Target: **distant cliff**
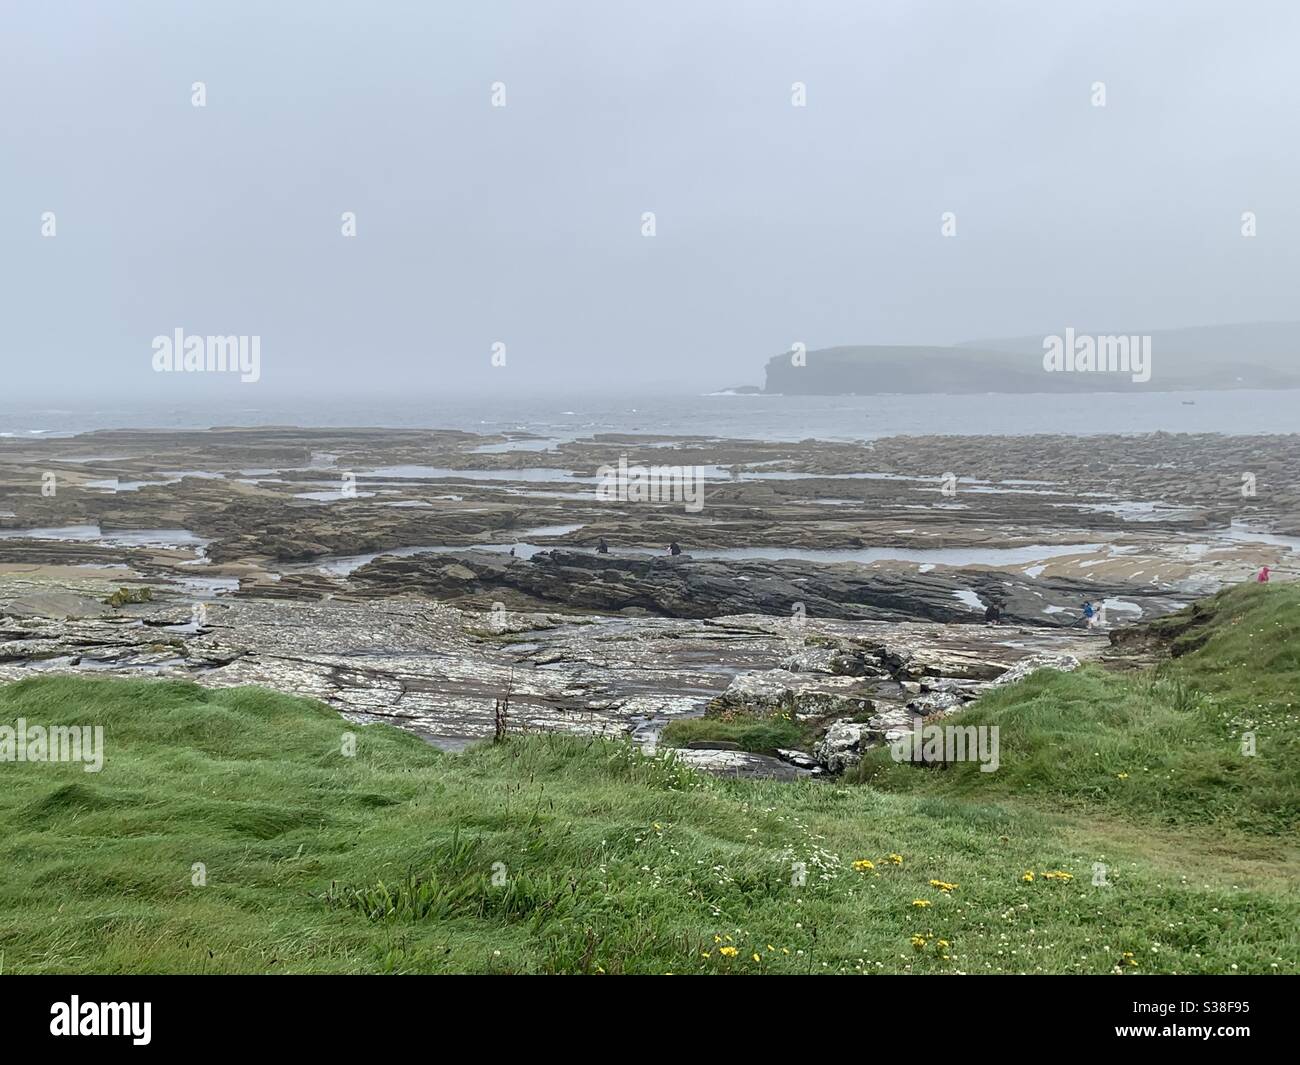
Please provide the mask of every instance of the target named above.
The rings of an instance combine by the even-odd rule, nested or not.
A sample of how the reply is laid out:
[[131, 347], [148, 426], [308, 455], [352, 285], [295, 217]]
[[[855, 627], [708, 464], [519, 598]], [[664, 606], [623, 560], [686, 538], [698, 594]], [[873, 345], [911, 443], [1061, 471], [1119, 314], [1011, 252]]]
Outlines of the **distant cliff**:
[[1044, 390], [1043, 377], [1060, 376], [1043, 373], [1040, 356], [1031, 359], [993, 352], [940, 347], [906, 346], [848, 346], [808, 351], [802, 365], [797, 365], [792, 352], [773, 357], [767, 364], [765, 392], [789, 394], [824, 394], [1029, 392]]
[[1079, 352], [1079, 368], [1052, 373], [1044, 368], [1045, 336], [1038, 335], [952, 346], [846, 346], [812, 350], [800, 357], [789, 351], [767, 361], [765, 392], [782, 394], [1005, 393], [1157, 391], [1300, 388], [1300, 323], [1252, 323], [1236, 325], [1169, 330], [1131, 336], [1135, 354], [1139, 344], [1149, 352], [1150, 370], [1147, 380], [1132, 372], [1100, 371], [1081, 360], [1091, 344], [1100, 363], [1113, 335], [1129, 342], [1130, 336], [1062, 330], [1059, 335]]

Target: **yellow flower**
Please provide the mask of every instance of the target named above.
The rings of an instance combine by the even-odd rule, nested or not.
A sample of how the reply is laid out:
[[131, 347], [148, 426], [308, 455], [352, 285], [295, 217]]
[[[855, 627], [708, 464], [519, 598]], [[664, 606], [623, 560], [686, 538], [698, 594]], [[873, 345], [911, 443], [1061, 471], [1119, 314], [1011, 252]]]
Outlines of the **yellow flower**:
[[1032, 883], [1035, 879], [1035, 873], [1031, 870], [1026, 872], [1021, 876], [1022, 881]]
[[940, 939], [937, 944], [941, 948], [945, 950], [950, 947], [950, 942], [946, 940]]
[[760, 955], [756, 952], [752, 954], [752, 960], [757, 963], [761, 961]]
[[929, 881], [930, 885], [946, 893], [951, 892], [960, 885], [945, 882], [935, 879]]
[[722, 938], [718, 935], [714, 933], [713, 939], [715, 943], [722, 943]]
[[926, 945], [927, 941], [925, 937], [920, 935], [913, 935], [910, 939], [912, 946], [918, 950], [923, 949]]
[[712, 956], [710, 952], [702, 952], [701, 957], [705, 958], [709, 958]]
[[1073, 879], [1072, 874], [1062, 870], [1048, 871], [1043, 873], [1044, 879], [1049, 879], [1065, 881], [1069, 881]]
[[892, 853], [888, 856], [888, 860], [895, 865], [901, 865], [903, 862], [903, 858], [900, 854]]
[[724, 946], [719, 949], [719, 954], [725, 957], [735, 957], [738, 953], [738, 949], [733, 946]]
[[1122, 772], [1117, 775], [1118, 779], [1123, 780], [1128, 779], [1129, 775], [1125, 772]]
[[915, 899], [911, 902], [913, 906], [919, 908], [925, 908], [931, 906], [932, 904], [929, 900], [921, 899]]
[[863, 859], [852, 862], [852, 868], [857, 871], [863, 872], [875, 869], [874, 863], [869, 860]]

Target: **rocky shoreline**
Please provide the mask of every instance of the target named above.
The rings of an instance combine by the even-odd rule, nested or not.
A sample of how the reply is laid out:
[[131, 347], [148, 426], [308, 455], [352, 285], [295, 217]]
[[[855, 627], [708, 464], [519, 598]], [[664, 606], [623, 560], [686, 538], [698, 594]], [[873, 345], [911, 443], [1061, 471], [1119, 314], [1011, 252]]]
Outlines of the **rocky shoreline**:
[[[779, 704], [817, 724], [823, 749], [782, 760], [718, 749], [681, 755], [715, 771], [787, 775], [834, 768], [920, 711], [942, 714], [1033, 654], [1087, 660], [1105, 652], [1105, 635], [1078, 627], [1081, 601], [1105, 601], [1109, 627], [1167, 613], [1268, 563], [1289, 576], [1300, 541], [1300, 491], [1285, 473], [1300, 461], [1300, 437], [919, 437], [843, 443], [606, 436], [567, 441], [408, 430], [272, 428], [174, 432], [112, 431], [61, 439], [0, 440], [0, 679], [54, 670], [183, 677], [214, 686], [256, 684], [324, 700], [355, 720], [389, 720], [450, 748], [490, 734], [492, 701], [510, 686], [519, 728], [630, 733], [649, 743], [667, 720], [704, 713], [717, 699]], [[696, 469], [704, 492], [702, 508], [597, 497], [600, 468], [620, 462]], [[1003, 626], [982, 624], [987, 603], [1001, 605]], [[127, 600], [105, 603], [121, 587]]]
[[[411, 597], [314, 603], [228, 597], [205, 604], [197, 619], [183, 600], [108, 608], [82, 593], [34, 591], [9, 578], [0, 580], [0, 681], [61, 672], [168, 677], [220, 688], [252, 684], [322, 700], [355, 721], [388, 721], [449, 749], [492, 735], [491, 703], [509, 689], [513, 727], [519, 731], [552, 730], [605, 734], [629, 733], [650, 744], [668, 721], [730, 707], [787, 712], [822, 727], [851, 716], [865, 722], [849, 747], [878, 741], [917, 715], [949, 710], [1019, 662], [1041, 654], [1094, 658], [1110, 646], [1103, 636], [1079, 631], [961, 625], [785, 619], [754, 615], [689, 620], [600, 618], [490, 611], [478, 614]], [[829, 768], [844, 768], [844, 747]], [[925, 701], [934, 692], [949, 692], [951, 698]]]
[[[1095, 584], [1070, 577], [1033, 579], [1017, 574], [984, 569], [960, 575], [874, 570], [851, 563], [825, 564], [787, 560], [713, 560], [642, 554], [617, 557], [557, 549], [520, 559], [497, 553], [475, 552], [380, 557], [356, 570], [351, 579], [366, 594], [388, 595], [415, 586], [442, 601], [487, 609], [495, 602], [509, 608], [682, 618], [704, 618], [750, 613], [787, 617], [800, 614], [843, 619], [923, 620], [959, 624], [983, 619], [981, 611], [963, 592], [979, 603], [999, 601], [1004, 622], [1062, 627], [1078, 626], [1077, 604], [1096, 593]], [[1164, 614], [1183, 604], [1175, 592], [1140, 586], [1126, 587], [1122, 593], [1146, 615]], [[1044, 614], [1045, 606], [1057, 606], [1057, 613]]]

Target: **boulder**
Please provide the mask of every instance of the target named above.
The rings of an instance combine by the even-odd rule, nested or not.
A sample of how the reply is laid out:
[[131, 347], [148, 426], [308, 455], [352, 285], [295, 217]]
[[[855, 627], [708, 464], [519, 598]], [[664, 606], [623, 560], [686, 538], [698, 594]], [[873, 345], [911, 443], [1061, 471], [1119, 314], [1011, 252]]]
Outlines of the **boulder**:
[[974, 680], [993, 680], [1009, 668], [1006, 662], [991, 660], [976, 652], [950, 648], [935, 648], [914, 650], [900, 662], [896, 675], [901, 679], [916, 679], [935, 677]]
[[723, 693], [709, 703], [709, 712], [716, 713], [737, 709], [771, 713], [786, 712], [802, 718], [831, 715], [858, 715], [869, 713], [874, 707], [873, 701], [860, 692], [856, 678], [797, 674], [784, 669], [739, 673]]
[[920, 689], [922, 693], [938, 692], [955, 692], [966, 698], [973, 698], [991, 682], [967, 680], [958, 678], [928, 678], [920, 683]]
[[[742, 751], [717, 750], [673, 749], [669, 753], [680, 764], [719, 776], [765, 779], [792, 780], [808, 774], [781, 759]], [[662, 754], [668, 749], [661, 749]]]
[[798, 681], [797, 675], [785, 668], [762, 671], [752, 671], [738, 674], [733, 678], [725, 691], [710, 702], [709, 710], [715, 712], [731, 709], [767, 710], [773, 712], [793, 708], [793, 690]]
[[789, 763], [798, 768], [817, 772], [821, 772], [821, 767], [816, 758], [806, 752], [789, 749], [777, 749], [776, 755], [782, 760]]
[[790, 672], [805, 673], [816, 673], [833, 674], [838, 671], [833, 666], [838, 653], [828, 648], [807, 648], [792, 655], [781, 663], [781, 668]]
[[909, 710], [919, 715], [926, 716], [946, 712], [961, 706], [965, 700], [961, 695], [953, 691], [939, 691], [920, 695], [906, 704]]
[[889, 731], [900, 729], [910, 730], [913, 725], [913, 713], [905, 706], [897, 704], [891, 704], [868, 719], [867, 724], [868, 728], [883, 735]]
[[1078, 658], [1067, 654], [1035, 654], [1018, 662], [992, 681], [992, 686], [1001, 686], [1017, 682], [1040, 669], [1051, 669], [1063, 672], [1069, 672], [1077, 669], [1080, 663]]
[[890, 675], [878, 658], [864, 651], [837, 651], [832, 653], [830, 663], [830, 672], [837, 675], [857, 677], [881, 677]]
[[832, 773], [838, 773], [860, 761], [862, 752], [872, 733], [868, 725], [846, 721], [838, 721], [830, 726], [825, 735], [814, 747], [813, 754], [817, 761]]

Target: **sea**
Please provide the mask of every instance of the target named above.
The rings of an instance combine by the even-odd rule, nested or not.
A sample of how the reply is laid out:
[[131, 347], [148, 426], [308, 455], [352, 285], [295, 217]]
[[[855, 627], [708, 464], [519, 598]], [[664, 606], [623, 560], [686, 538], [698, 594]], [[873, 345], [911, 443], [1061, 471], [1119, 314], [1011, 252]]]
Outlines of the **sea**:
[[603, 433], [615, 433], [789, 441], [812, 439], [850, 441], [900, 435], [1138, 434], [1159, 431], [1174, 433], [1268, 434], [1300, 432], [1300, 391], [1241, 391], [1054, 394], [803, 396], [738, 394], [678, 395], [432, 396], [421, 399], [288, 399], [254, 403], [226, 400], [205, 404], [91, 402], [55, 405], [0, 403], [0, 437], [66, 436], [101, 429], [198, 429], [219, 426], [389, 427], [463, 430], [480, 434], [527, 433], [540, 437], [537, 447]]

